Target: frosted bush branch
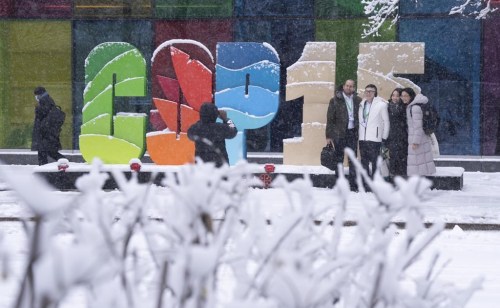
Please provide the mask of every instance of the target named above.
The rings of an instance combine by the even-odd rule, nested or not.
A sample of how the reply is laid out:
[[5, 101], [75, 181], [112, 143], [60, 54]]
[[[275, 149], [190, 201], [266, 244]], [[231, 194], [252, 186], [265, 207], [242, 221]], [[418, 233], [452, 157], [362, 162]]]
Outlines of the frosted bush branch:
[[[493, 9], [491, 7], [491, 0], [466, 0], [462, 5], [456, 6], [451, 9], [449, 14], [451, 15], [455, 14], [475, 16], [476, 19], [483, 19], [489, 14], [497, 10], [497, 8]], [[467, 9], [471, 9], [471, 13], [466, 13]]]
[[[106, 192], [101, 189], [109, 174], [100, 171], [101, 163], [94, 162], [91, 172], [77, 180], [78, 194], [53, 193], [41, 180], [31, 179], [29, 191], [25, 189], [26, 177], [14, 172], [6, 173], [6, 181], [35, 214], [35, 222], [26, 222], [28, 260], [15, 307], [58, 307], [72, 290], [83, 288], [87, 307], [167, 308], [262, 307], [266, 308], [289, 307], [345, 308], [350, 307], [410, 308], [431, 307], [464, 307], [474, 292], [481, 286], [482, 280], [478, 278], [462, 291], [452, 284], [440, 280], [437, 253], [424, 268], [423, 275], [408, 274], [409, 267], [422, 261], [422, 255], [444, 228], [442, 222], [426, 228], [420, 209], [431, 183], [423, 178], [397, 179], [395, 187], [383, 181], [378, 172], [372, 180], [355, 160], [359, 185], [363, 191], [363, 181], [373, 193], [373, 198], [362, 198], [364, 205], [356, 211], [356, 227], [344, 227], [351, 194], [347, 180], [341, 171], [334, 189], [325, 191], [329, 196], [328, 201], [318, 200], [309, 177], [289, 182], [281, 175], [273, 181], [271, 190], [257, 190], [259, 183], [253, 175], [256, 166], [248, 164], [218, 168], [211, 164], [183, 165], [176, 174], [165, 174], [162, 188], [151, 183], [139, 184], [136, 175], [128, 181], [121, 171], [113, 170], [111, 174], [119, 186], [120, 191]], [[255, 197], [271, 191], [282, 196], [283, 212], [278, 215], [267, 212], [274, 201]], [[405, 225], [404, 231], [393, 223], [403, 217]], [[0, 262], [10, 257], [2, 250], [0, 237]], [[229, 272], [231, 289], [220, 275]]]
[[368, 23], [364, 24], [364, 27], [362, 37], [365, 38], [371, 36], [379, 36], [379, 31], [381, 27], [382, 27], [386, 20], [391, 20], [391, 26], [395, 24], [399, 18], [398, 9], [399, 0], [362, 0], [361, 2], [364, 6], [364, 12], [368, 17]]
[[[361, 0], [361, 3], [364, 7], [364, 13], [368, 18], [368, 22], [364, 24], [364, 30], [363, 28], [362, 38], [366, 38], [372, 36], [380, 36], [379, 31], [386, 21], [390, 21], [390, 26], [396, 24], [399, 18], [399, 0]], [[464, 2], [460, 5], [451, 8], [449, 14], [451, 15], [455, 14], [475, 16], [476, 19], [480, 19], [484, 18], [489, 14], [497, 10], [497, 8], [491, 8], [491, 0], [463, 0]], [[419, 0], [412, 0], [417, 4]]]

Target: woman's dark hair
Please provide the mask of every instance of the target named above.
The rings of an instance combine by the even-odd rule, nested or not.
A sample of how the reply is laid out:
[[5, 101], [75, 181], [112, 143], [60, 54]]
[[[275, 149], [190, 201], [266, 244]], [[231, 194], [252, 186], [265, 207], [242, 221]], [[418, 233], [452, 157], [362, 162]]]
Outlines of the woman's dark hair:
[[392, 100], [392, 95], [395, 91], [398, 92], [399, 96], [401, 96], [403, 89], [401, 88], [395, 88], [391, 93], [391, 94], [388, 100], [390, 103]]
[[375, 95], [373, 96], [377, 97], [378, 95], [378, 91], [377, 87], [373, 84], [369, 84], [365, 87], [365, 91], [367, 88], [371, 88], [375, 89]]
[[410, 103], [415, 99], [416, 95], [415, 91], [411, 88], [404, 88], [402, 91], [402, 92], [406, 92], [410, 97], [411, 98]]

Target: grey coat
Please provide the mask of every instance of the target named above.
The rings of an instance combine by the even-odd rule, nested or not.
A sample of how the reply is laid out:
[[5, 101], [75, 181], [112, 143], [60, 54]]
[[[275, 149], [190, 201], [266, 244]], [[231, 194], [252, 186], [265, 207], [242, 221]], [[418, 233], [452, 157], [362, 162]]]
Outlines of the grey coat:
[[[412, 102], [408, 106], [406, 110], [408, 127], [408, 159], [407, 174], [408, 176], [415, 175], [425, 176], [434, 174], [436, 172], [436, 168], [433, 159], [432, 149], [430, 136], [426, 135], [423, 130], [423, 116], [422, 109], [417, 104], [424, 104], [428, 103], [428, 98], [419, 93]], [[418, 144], [418, 146], [415, 150], [412, 148], [412, 144]]]

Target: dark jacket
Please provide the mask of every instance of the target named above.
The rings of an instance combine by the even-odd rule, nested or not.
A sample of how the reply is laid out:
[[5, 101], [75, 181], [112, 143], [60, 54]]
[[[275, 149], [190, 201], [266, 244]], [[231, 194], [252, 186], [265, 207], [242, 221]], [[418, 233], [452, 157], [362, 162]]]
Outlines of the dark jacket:
[[390, 129], [386, 144], [390, 148], [407, 149], [408, 145], [408, 131], [406, 115], [406, 106], [402, 102], [396, 103], [389, 102], [388, 108], [390, 124]]
[[390, 124], [389, 136], [385, 144], [389, 150], [389, 171], [391, 176], [406, 176], [407, 172], [408, 139], [408, 130], [406, 114], [406, 107], [402, 102], [396, 103], [389, 102], [388, 108]]
[[191, 126], [188, 130], [188, 138], [195, 142], [195, 156], [200, 158], [205, 162], [215, 162], [216, 166], [219, 167], [224, 163], [228, 163], [229, 160], [225, 144], [225, 139], [230, 139], [235, 137], [238, 129], [226, 121], [223, 123], [217, 123], [218, 111], [217, 107], [213, 104], [203, 104], [200, 110], [200, 120]]
[[40, 99], [38, 104], [35, 109], [35, 117], [32, 136], [32, 150], [45, 151], [57, 151], [61, 149], [60, 136], [61, 129], [59, 125], [54, 125], [57, 121], [57, 107], [53, 99], [48, 94], [44, 94]]
[[[334, 96], [330, 101], [327, 113], [326, 138], [337, 140], [345, 137], [348, 126], [348, 111], [345, 100], [343, 94], [343, 90], [339, 89]], [[359, 126], [359, 118], [358, 111], [361, 100], [361, 98], [355, 94], [353, 94], [353, 108], [355, 131], [357, 135]]]

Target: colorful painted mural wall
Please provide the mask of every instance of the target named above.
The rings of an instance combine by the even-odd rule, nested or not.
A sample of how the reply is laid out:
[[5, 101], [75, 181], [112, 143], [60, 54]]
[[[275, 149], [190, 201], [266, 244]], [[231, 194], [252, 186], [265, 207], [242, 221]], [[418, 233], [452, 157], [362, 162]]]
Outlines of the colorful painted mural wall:
[[[14, 149], [30, 147], [34, 105], [33, 88], [43, 84], [67, 114], [62, 139], [64, 149], [77, 149], [84, 119], [83, 108], [86, 83], [85, 59], [97, 45], [108, 42], [125, 42], [135, 46], [145, 60], [146, 74], [143, 96], [117, 96], [114, 100], [113, 113], [143, 113], [149, 115], [156, 109], [152, 98], [166, 99], [157, 76], [171, 77], [174, 72], [167, 54], [158, 54], [158, 61], [167, 65], [158, 65], [151, 62], [154, 50], [163, 42], [174, 39], [195, 40], [206, 46], [212, 55], [216, 55], [217, 42], [269, 42], [278, 53], [281, 68], [279, 76], [279, 108], [272, 122], [265, 126], [247, 131], [246, 146], [249, 151], [283, 151], [283, 139], [301, 137], [304, 114], [304, 97], [286, 100], [286, 69], [299, 60], [307, 42], [336, 42], [336, 85], [348, 78], [357, 78], [359, 43], [374, 42], [421, 42], [425, 44], [424, 74], [404, 75], [418, 85], [438, 108], [442, 121], [437, 133], [442, 154], [479, 155], [500, 155], [500, 53], [497, 46], [500, 38], [500, 13], [497, 11], [484, 20], [448, 14], [449, 9], [456, 4], [454, 0], [435, 1], [431, 0], [400, 0], [400, 19], [396, 26], [383, 28], [379, 37], [361, 39], [362, 25], [366, 18], [358, 1], [344, 0], [264, 0], [260, 1], [230, 0], [74, 0], [1, 0], [0, 5], [0, 148]], [[191, 57], [205, 61], [202, 52], [193, 48], [189, 53]], [[156, 130], [148, 119], [145, 129], [147, 133]], [[216, 69], [214, 62], [206, 64], [213, 73]]]

